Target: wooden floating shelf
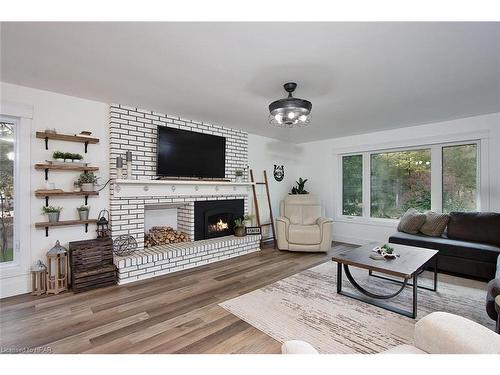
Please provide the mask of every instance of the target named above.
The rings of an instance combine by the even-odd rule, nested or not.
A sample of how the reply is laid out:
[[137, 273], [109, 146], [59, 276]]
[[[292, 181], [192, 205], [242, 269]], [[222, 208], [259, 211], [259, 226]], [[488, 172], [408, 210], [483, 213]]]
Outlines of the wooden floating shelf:
[[96, 219], [93, 219], [89, 220], [73, 220], [59, 221], [54, 223], [48, 222], [39, 222], [35, 223], [35, 227], [38, 228], [45, 228], [46, 236], [47, 237], [48, 237], [48, 233], [49, 227], [73, 226], [76, 225], [84, 225], [85, 227], [85, 232], [88, 232], [88, 225], [90, 224], [94, 224], [98, 221]]
[[90, 166], [74, 165], [53, 164], [45, 163], [39, 163], [35, 164], [35, 169], [38, 170], [52, 170], [73, 171], [98, 171], [99, 167]]
[[48, 140], [57, 140], [82, 143], [85, 145], [85, 153], [87, 153], [87, 148], [88, 144], [95, 144], [99, 143], [99, 139], [97, 138], [78, 135], [63, 134], [55, 133], [49, 133], [37, 131], [36, 134], [36, 138], [43, 139], [45, 140], [45, 149], [48, 150]]
[[47, 222], [39, 222], [35, 223], [35, 227], [38, 228], [52, 227], [63, 226], [67, 226], [85, 224], [93, 224], [97, 222], [97, 220], [96, 219], [92, 219], [90, 220], [72, 220], [60, 221], [55, 223]]
[[35, 192], [35, 196], [39, 198], [52, 197], [76, 196], [98, 196], [99, 192], [95, 191], [87, 192], [80, 191], [82, 192], [57, 191], [53, 191], [53, 192], [45, 190], [36, 190]]

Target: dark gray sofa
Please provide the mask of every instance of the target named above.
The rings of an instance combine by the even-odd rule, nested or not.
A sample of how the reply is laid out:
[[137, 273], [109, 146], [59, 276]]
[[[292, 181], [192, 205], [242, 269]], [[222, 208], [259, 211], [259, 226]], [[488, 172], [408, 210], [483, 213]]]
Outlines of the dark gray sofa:
[[486, 281], [492, 280], [495, 276], [498, 258], [500, 254], [500, 213], [473, 213], [451, 212], [450, 219], [446, 232], [440, 237], [432, 237], [421, 234], [410, 234], [399, 232], [391, 235], [388, 242], [392, 243], [427, 248], [438, 250], [438, 270], [444, 272]]

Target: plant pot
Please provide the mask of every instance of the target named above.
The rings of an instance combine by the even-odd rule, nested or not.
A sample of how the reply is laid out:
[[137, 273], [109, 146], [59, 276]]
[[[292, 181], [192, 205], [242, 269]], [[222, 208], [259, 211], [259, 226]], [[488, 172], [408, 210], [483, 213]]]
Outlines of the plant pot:
[[78, 210], [79, 216], [80, 221], [84, 221], [88, 220], [89, 214], [89, 210]]
[[63, 158], [56, 158], [55, 161], [59, 162], [63, 162], [66, 160]]
[[72, 162], [72, 159], [64, 159], [64, 162], [68, 163]]
[[81, 186], [81, 191], [86, 192], [90, 192], [94, 191], [94, 184], [92, 183], [82, 183]]
[[242, 226], [243, 227], [235, 227], [234, 230], [234, 235], [238, 237], [242, 237], [246, 236], [246, 227]]
[[236, 182], [242, 182], [243, 176], [236, 176], [235, 178]]
[[49, 212], [48, 214], [47, 212], [48, 219], [50, 223], [55, 223], [59, 222], [59, 220], [60, 212]]

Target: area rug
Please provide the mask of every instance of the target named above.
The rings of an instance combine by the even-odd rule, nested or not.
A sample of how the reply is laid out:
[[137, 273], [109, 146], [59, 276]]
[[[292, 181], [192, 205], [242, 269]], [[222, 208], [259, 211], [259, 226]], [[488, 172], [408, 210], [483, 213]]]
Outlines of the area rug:
[[[280, 342], [295, 339], [307, 341], [321, 353], [378, 353], [397, 345], [412, 343], [413, 331], [416, 320], [340, 295], [336, 294], [336, 263], [327, 262], [249, 293], [221, 303], [220, 306]], [[488, 318], [484, 309], [486, 290], [486, 283], [439, 274], [438, 292], [418, 289], [418, 319], [434, 311], [445, 311], [466, 317], [493, 330], [494, 322]], [[367, 271], [351, 268], [352, 274], [359, 283], [373, 291], [384, 294], [399, 289], [396, 284], [369, 276]], [[411, 287], [408, 288], [389, 302], [395, 306], [410, 310], [412, 305]], [[418, 281], [430, 287], [432, 274], [425, 272]], [[343, 289], [353, 293], [357, 293], [347, 280], [344, 274]]]

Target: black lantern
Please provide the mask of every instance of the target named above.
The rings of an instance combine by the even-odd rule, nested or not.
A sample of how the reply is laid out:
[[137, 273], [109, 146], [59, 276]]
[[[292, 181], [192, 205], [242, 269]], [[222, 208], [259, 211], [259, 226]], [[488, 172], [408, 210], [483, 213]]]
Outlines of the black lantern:
[[101, 210], [98, 216], [97, 225], [97, 238], [100, 239], [105, 239], [110, 237], [109, 220], [109, 211], [105, 209]]

